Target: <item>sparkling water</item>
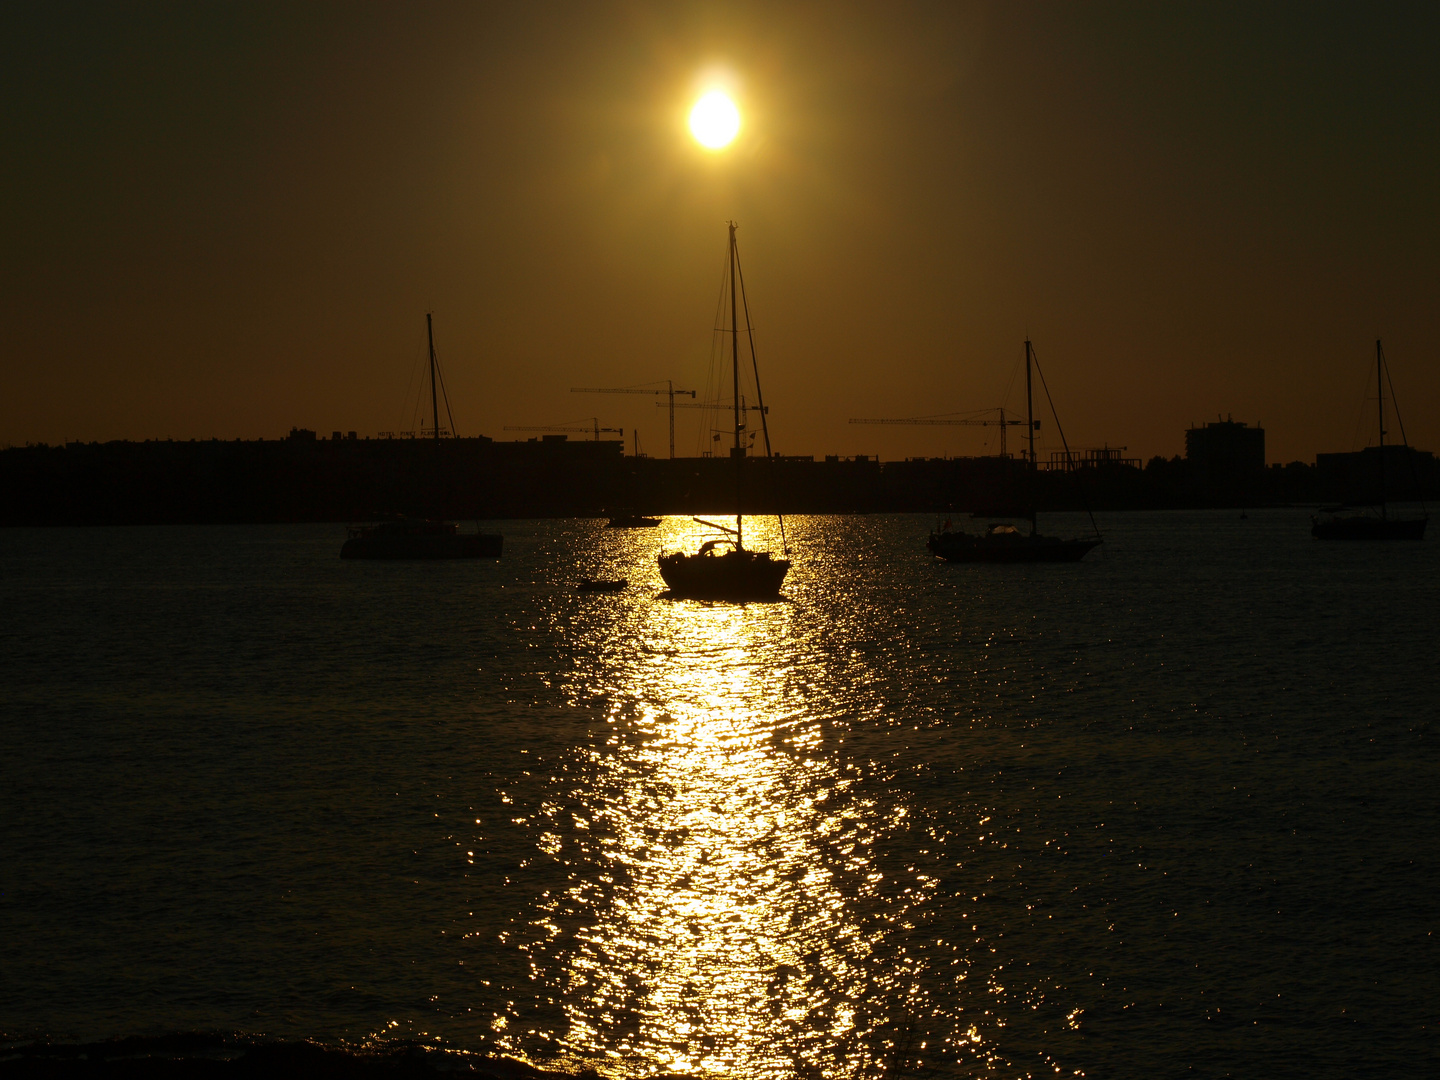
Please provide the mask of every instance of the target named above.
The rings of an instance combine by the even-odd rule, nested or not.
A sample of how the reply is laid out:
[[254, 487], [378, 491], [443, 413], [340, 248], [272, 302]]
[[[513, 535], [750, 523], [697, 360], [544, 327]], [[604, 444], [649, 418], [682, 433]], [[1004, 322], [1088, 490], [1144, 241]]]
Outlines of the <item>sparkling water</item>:
[[[405, 1038], [622, 1078], [665, 1073], [753, 1078], [900, 1076], [1414, 1076], [1439, 1074], [1440, 757], [1437, 753], [1440, 562], [1436, 544], [1348, 545], [1312, 541], [1303, 511], [1116, 514], [1099, 520], [1107, 542], [1078, 565], [974, 566], [937, 563], [923, 549], [931, 519], [913, 515], [787, 519], [793, 566], [779, 603], [708, 604], [664, 599], [655, 556], [700, 540], [701, 527], [676, 517], [651, 530], [607, 530], [596, 520], [486, 523], [506, 535], [503, 560], [424, 563], [341, 562], [338, 525], [0, 531], [0, 1031], [11, 1041], [225, 1030], [345, 1044]], [[781, 550], [774, 519], [746, 521], [749, 546]], [[623, 593], [579, 592], [580, 577], [629, 579]], [[1056, 536], [1083, 532], [1084, 519], [1058, 515], [1039, 524]]]

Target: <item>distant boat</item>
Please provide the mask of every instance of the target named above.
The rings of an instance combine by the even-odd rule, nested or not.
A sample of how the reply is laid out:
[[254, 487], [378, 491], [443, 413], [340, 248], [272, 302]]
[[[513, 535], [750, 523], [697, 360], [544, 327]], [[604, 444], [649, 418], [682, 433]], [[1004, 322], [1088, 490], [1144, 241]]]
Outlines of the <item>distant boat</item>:
[[[777, 599], [791, 561], [743, 547], [743, 513], [745, 498], [745, 455], [739, 375], [739, 339], [737, 299], [738, 257], [735, 222], [728, 223], [728, 260], [732, 350], [732, 380], [734, 403], [734, 440], [731, 454], [736, 470], [735, 528], [697, 518], [696, 522], [725, 533], [726, 537], [704, 541], [695, 554], [669, 553], [659, 556], [659, 570], [673, 598], [734, 601]], [[756, 372], [758, 410], [764, 431], [767, 458], [771, 456], [763, 399], [760, 393]], [[750, 345], [753, 362], [754, 346], [752, 333]], [[783, 518], [780, 531], [784, 543]], [[738, 280], [743, 292], [743, 277]]]
[[616, 528], [629, 529], [658, 527], [662, 520], [657, 517], [650, 517], [632, 514], [612, 516], [607, 522], [606, 528]]
[[[927, 547], [938, 558], [952, 562], [1025, 563], [1077, 562], [1102, 542], [1097, 529], [1092, 537], [1064, 539], [1039, 535], [1036, 525], [1036, 513], [1033, 502], [1029, 513], [1030, 529], [1028, 535], [1009, 523], [992, 523], [983, 535], [951, 530], [949, 521], [928, 536]], [[1033, 476], [1036, 466], [1034, 435], [1037, 425], [1034, 419], [1032, 387], [1032, 365], [1034, 357], [1031, 341], [1025, 340], [1027, 415], [1027, 429], [1029, 438], [1028, 473]]]
[[978, 535], [961, 532], [938, 531], [931, 534], [926, 547], [937, 557], [952, 562], [1023, 563], [1056, 562], [1077, 562], [1102, 541], [1096, 538], [1064, 539], [1042, 536], [1032, 530], [1028, 535], [1009, 523], [990, 524], [986, 534]]
[[[461, 533], [455, 523], [440, 519], [415, 519], [397, 515], [391, 519], [372, 524], [351, 527], [348, 538], [342, 546], [339, 557], [347, 559], [415, 560], [501, 557], [504, 538], [499, 534]], [[434, 439], [437, 457], [441, 451], [436, 370], [436, 356], [433, 340], [432, 315], [426, 314]]]
[[[1367, 511], [1342, 506], [1323, 509], [1312, 518], [1312, 537], [1329, 540], [1422, 540], [1428, 520], [1428, 513], [1423, 511], [1419, 517], [1391, 517], [1387, 505], [1385, 463], [1385, 386], [1390, 380], [1381, 340], [1376, 340], [1376, 363], [1379, 419], [1378, 488], [1378, 505]], [[1397, 404], [1395, 411], [1401, 430], [1401, 445], [1409, 450]]]
[[623, 591], [628, 585], [628, 580], [624, 579], [609, 580], [603, 579], [582, 578], [577, 585], [577, 590], [585, 592], [616, 592]]
[[460, 532], [455, 522], [398, 517], [370, 525], [352, 527], [348, 538], [341, 549], [341, 559], [439, 559], [501, 557], [503, 537], [499, 535]]

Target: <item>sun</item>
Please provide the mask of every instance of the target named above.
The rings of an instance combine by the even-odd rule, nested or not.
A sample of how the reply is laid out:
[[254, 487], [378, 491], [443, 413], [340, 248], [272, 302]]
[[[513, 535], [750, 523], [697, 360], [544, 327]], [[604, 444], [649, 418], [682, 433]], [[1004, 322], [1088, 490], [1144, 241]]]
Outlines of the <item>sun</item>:
[[738, 109], [728, 96], [721, 91], [715, 90], [703, 95], [692, 108], [689, 118], [690, 130], [700, 144], [710, 150], [720, 150], [729, 144], [737, 134], [740, 126], [740, 115]]

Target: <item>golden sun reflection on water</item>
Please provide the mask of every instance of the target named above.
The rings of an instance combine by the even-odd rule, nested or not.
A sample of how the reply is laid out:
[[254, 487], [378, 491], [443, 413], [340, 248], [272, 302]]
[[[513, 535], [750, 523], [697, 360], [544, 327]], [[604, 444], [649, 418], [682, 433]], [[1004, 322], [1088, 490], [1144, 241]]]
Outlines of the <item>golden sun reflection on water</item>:
[[[668, 1048], [670, 1068], [680, 1071], [751, 1071], [764, 1060], [767, 1036], [782, 1017], [809, 1011], [788, 977], [803, 970], [808, 932], [842, 905], [808, 839], [818, 827], [814, 775], [797, 784], [794, 773], [824, 768], [776, 749], [777, 738], [801, 752], [818, 734], [797, 729], [767, 706], [776, 696], [752, 660], [756, 636], [774, 628], [769, 614], [719, 606], [680, 613], [677, 636], [694, 635], [708, 643], [698, 664], [654, 651], [636, 673], [635, 697], [668, 701], [667, 710], [648, 705], [633, 727], [641, 739], [635, 755], [619, 764], [627, 774], [604, 808], [619, 829], [617, 861], [628, 867], [631, 881], [586, 938], [587, 947], [575, 957], [570, 980], [578, 993], [568, 1003], [572, 1042], [619, 1050]], [[625, 1015], [634, 1030], [611, 1044], [595, 1014]]]
[[[641, 606], [632, 630], [601, 645], [595, 669], [577, 673], [587, 693], [603, 682], [611, 701], [609, 746], [597, 749], [588, 790], [576, 792], [576, 827], [596, 836], [605, 859], [586, 873], [572, 874], [568, 889], [549, 906], [552, 938], [569, 922], [575, 935], [563, 1002], [568, 1029], [556, 1039], [577, 1055], [641, 1056], [678, 1073], [771, 1076], [854, 1071], [834, 1055], [854, 1046], [854, 999], [868, 942], [853, 917], [857, 879], [863, 885], [874, 838], [857, 807], [842, 797], [853, 780], [821, 752], [825, 726], [795, 710], [802, 700], [787, 693], [794, 665], [785, 659], [791, 610], [787, 603], [740, 605], [654, 602]], [[699, 527], [670, 518], [664, 546], [693, 549]], [[778, 538], [761, 526], [754, 546], [778, 551]], [[593, 921], [577, 930], [565, 914], [588, 910]]]
[[[858, 528], [837, 538], [835, 521], [815, 518], [788, 522], [795, 560], [779, 602], [740, 605], [670, 600], [658, 573], [657, 554], [695, 548], [715, 532], [676, 516], [656, 530], [606, 531], [600, 523], [578, 525], [554, 548], [585, 575], [629, 580], [627, 591], [596, 595], [548, 586], [527, 622], [536, 661], [526, 743], [502, 793], [518, 845], [490, 849], [522, 873], [523, 900], [498, 939], [511, 958], [490, 1032], [499, 1047], [526, 1058], [615, 1076], [867, 1077], [923, 1069], [959, 1076], [998, 1066], [1000, 1041], [1022, 1035], [1044, 1061], [1049, 998], [1005, 970], [1013, 961], [972, 906], [1012, 871], [1006, 836], [974, 838], [988, 812], [963, 775], [983, 730], [967, 724], [963, 741], [952, 718], [954, 685], [934, 677], [956, 659], [928, 644], [941, 638], [884, 581], [894, 556], [878, 554]], [[746, 547], [781, 553], [775, 519], [746, 519]], [[1035, 1023], [995, 1008], [1022, 995]]]

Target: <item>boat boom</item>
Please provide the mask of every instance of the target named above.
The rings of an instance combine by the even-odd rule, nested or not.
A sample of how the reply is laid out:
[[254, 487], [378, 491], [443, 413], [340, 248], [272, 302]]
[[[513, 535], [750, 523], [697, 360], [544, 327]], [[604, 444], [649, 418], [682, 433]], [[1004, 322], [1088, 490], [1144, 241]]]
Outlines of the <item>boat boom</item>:
[[731, 535], [739, 535], [738, 530], [720, 524], [696, 517], [691, 518], [697, 523], [713, 528]]

